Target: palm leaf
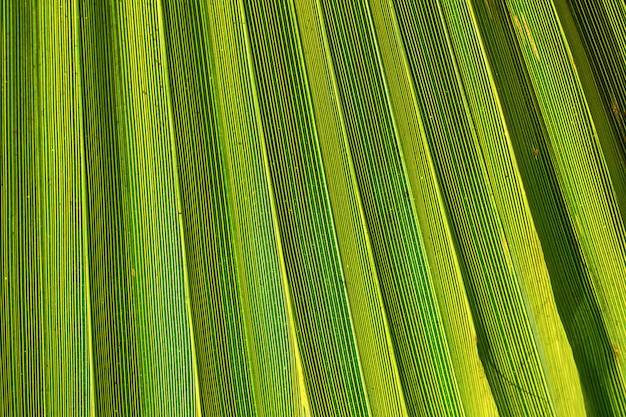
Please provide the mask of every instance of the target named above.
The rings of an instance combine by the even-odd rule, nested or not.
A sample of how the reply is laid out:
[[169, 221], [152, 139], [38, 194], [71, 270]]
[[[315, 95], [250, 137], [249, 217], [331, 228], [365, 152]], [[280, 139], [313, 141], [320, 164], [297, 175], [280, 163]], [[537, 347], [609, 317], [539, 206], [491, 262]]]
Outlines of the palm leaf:
[[30, 1], [6, 0], [0, 7], [2, 88], [0, 294], [0, 408], [6, 416], [210, 415], [269, 416], [626, 416], [625, 355], [626, 307], [626, 4], [623, 0], [439, 0], [435, 1], [235, 0]]

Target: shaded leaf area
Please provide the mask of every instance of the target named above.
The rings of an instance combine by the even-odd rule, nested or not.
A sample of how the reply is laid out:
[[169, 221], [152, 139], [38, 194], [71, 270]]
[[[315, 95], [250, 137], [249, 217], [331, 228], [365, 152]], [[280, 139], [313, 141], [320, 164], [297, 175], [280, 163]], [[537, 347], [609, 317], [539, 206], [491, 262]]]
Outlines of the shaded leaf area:
[[626, 410], [626, 5], [623, 0], [438, 0], [430, 1], [244, 0], [6, 1], [0, 7], [1, 106], [0, 183], [0, 413], [16, 416], [625, 416]]

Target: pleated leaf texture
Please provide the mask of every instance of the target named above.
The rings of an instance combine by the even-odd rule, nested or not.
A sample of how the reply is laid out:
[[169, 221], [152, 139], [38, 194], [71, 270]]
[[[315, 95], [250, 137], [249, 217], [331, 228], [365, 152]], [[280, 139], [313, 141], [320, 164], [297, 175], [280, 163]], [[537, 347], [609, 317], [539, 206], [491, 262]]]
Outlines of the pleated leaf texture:
[[599, 417], [626, 416], [626, 0], [3, 0], [0, 5], [1, 67], [0, 416], [374, 416], [505, 416]]

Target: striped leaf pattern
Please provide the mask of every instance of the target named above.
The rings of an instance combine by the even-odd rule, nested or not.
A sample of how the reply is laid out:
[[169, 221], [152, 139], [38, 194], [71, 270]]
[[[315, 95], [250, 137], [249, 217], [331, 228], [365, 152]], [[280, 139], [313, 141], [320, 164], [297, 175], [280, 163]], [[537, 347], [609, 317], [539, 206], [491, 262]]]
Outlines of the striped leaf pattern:
[[626, 32], [625, 0], [127, 0], [5, 0], [0, 6], [0, 69], [2, 117], [0, 144], [0, 414], [7, 416], [600, 416], [626, 416]]

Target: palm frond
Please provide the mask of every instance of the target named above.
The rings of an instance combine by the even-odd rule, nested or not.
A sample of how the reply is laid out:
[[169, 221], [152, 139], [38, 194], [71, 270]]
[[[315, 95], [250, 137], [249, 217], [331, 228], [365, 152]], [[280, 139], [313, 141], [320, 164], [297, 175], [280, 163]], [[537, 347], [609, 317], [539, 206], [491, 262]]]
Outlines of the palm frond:
[[625, 348], [626, 320], [626, 4], [623, 0], [443, 0], [431, 1], [244, 0], [6, 1], [0, 7], [2, 88], [0, 294], [0, 411], [6, 416], [232, 416], [620, 416], [626, 414]]

